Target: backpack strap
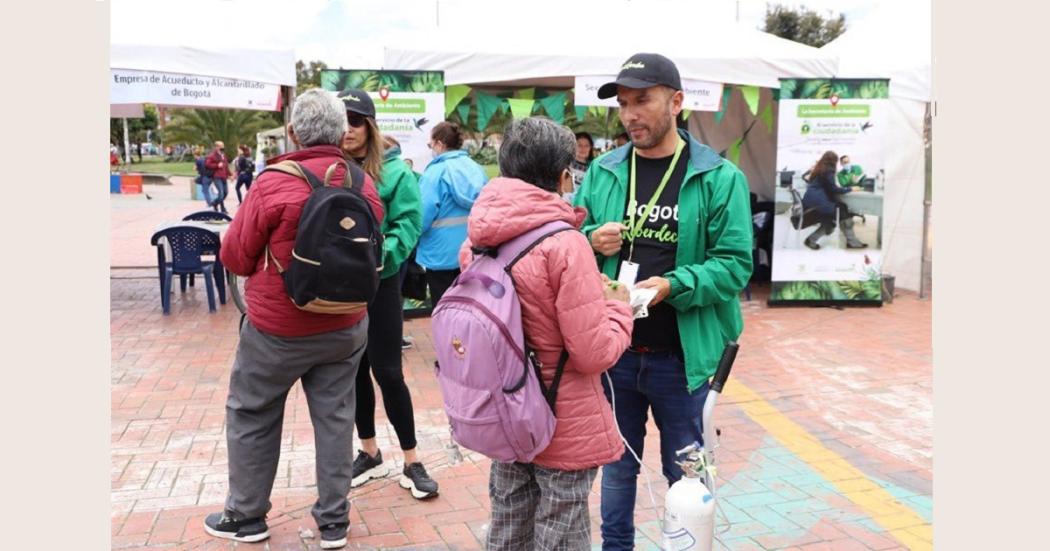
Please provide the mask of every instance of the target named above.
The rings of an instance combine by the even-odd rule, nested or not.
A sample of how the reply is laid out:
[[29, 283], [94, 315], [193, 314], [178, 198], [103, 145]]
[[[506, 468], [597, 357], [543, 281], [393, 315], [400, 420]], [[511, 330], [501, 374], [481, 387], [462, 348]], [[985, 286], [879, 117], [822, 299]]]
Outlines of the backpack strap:
[[561, 232], [575, 229], [574, 227], [564, 222], [558, 221], [556, 222], [550, 222], [516, 238], [512, 242], [525, 237], [531, 234], [542, 232], [509, 261], [504, 268], [509, 275], [514, 266], [519, 261], [529, 252], [547, 238]]
[[[565, 221], [550, 222], [514, 239], [516, 240], [526, 238], [531, 234], [541, 233], [536, 237], [507, 263], [504, 269], [512, 279], [511, 271], [515, 264], [534, 248], [549, 237], [564, 231], [577, 229]], [[538, 362], [530, 350], [527, 354], [527, 362], [531, 357], [535, 362], [536, 374], [545, 398], [552, 412], [556, 416], [556, 397], [562, 376], [569, 357], [568, 349], [563, 349], [556, 368], [554, 377], [549, 389], [544, 383]]]
[[326, 185], [317, 176], [297, 162], [289, 160], [285, 160], [267, 167], [263, 172], [272, 171], [281, 172], [301, 179], [307, 182], [311, 187], [311, 189], [317, 189]]
[[324, 181], [325, 185], [329, 185], [337, 167], [341, 165], [345, 167], [346, 171], [344, 177], [343, 186], [357, 193], [361, 193], [365, 177], [365, 173], [363, 169], [355, 163], [351, 163], [344, 161], [331, 164], [326, 171]]

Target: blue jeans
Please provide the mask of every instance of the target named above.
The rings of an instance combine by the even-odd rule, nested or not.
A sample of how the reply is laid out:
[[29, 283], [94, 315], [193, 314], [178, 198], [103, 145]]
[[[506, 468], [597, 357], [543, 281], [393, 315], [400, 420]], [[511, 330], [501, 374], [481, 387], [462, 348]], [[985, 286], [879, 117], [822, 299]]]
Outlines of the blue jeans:
[[215, 185], [217, 192], [216, 196], [211, 204], [216, 205], [223, 203], [228, 193], [228, 181], [224, 178], [212, 178], [211, 183]]
[[201, 175], [198, 180], [198, 185], [200, 185], [202, 190], [202, 194], [207, 205], [210, 207], [213, 205], [214, 198], [212, 196], [210, 186], [211, 188], [211, 178], [205, 175]]
[[[613, 384], [616, 422], [630, 447], [642, 458], [648, 413], [650, 407], [660, 435], [660, 449], [663, 473], [670, 486], [682, 477], [682, 470], [675, 462], [675, 452], [694, 442], [702, 442], [701, 418], [709, 384], [705, 383], [692, 393], [688, 392], [684, 365], [675, 353], [639, 353], [627, 351], [609, 372]], [[601, 505], [603, 550], [630, 550], [635, 547], [634, 512], [640, 466], [626, 449], [623, 456], [616, 462], [604, 466], [601, 487]], [[607, 379], [603, 376], [602, 381], [606, 397], [611, 398]]]

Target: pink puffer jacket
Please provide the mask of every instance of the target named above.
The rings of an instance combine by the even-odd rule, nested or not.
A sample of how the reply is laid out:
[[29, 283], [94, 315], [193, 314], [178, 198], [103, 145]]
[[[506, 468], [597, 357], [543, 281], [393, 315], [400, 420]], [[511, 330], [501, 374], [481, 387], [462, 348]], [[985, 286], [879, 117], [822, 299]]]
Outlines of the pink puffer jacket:
[[[634, 320], [629, 306], [623, 302], [603, 299], [604, 286], [587, 239], [580, 232], [566, 231], [550, 236], [518, 262], [512, 271], [522, 308], [523, 326], [527, 340], [541, 362], [544, 382], [550, 385], [563, 347], [570, 353], [556, 400], [557, 426], [552, 442], [533, 462], [539, 465], [562, 470], [577, 470], [599, 466], [618, 460], [624, 449], [600, 381], [601, 373], [613, 366], [630, 343]], [[471, 261], [471, 245], [494, 247], [549, 221], [562, 220], [579, 227], [585, 217], [584, 209], [575, 210], [557, 195], [516, 179], [496, 178], [485, 186], [472, 208], [468, 225], [468, 238], [460, 252], [460, 263], [463, 268]]]

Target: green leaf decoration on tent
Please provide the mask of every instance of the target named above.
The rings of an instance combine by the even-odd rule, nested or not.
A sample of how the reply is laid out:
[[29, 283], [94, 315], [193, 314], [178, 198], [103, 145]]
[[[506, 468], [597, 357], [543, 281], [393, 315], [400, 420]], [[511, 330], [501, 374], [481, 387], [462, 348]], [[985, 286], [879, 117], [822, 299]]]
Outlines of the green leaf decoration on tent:
[[452, 85], [445, 88], [445, 115], [447, 118], [456, 107], [470, 92], [470, 87], [466, 85]]
[[772, 133], [774, 120], [773, 113], [773, 103], [767, 103], [761, 114], [759, 115], [759, 119], [763, 122], [767, 130], [767, 133]]
[[529, 117], [531, 115], [532, 109], [536, 101], [532, 99], [510, 98], [506, 100], [509, 103], [512, 115], [515, 119], [520, 119]]
[[547, 116], [559, 124], [563, 124], [565, 116], [565, 108], [566, 92], [558, 92], [537, 101], [542, 107]]
[[467, 127], [469, 118], [470, 110], [471, 106], [469, 102], [464, 102], [457, 106], [455, 110], [457, 113], [463, 126]]
[[750, 112], [753, 116], [757, 115], [760, 98], [760, 89], [756, 86], [742, 86], [740, 89]]
[[578, 105], [574, 107], [577, 122], [582, 122], [584, 119], [588, 110], [588, 106], [582, 106]]
[[715, 113], [714, 117], [717, 124], [720, 124], [727, 111], [732, 90], [731, 86], [725, 85], [723, 88], [723, 92], [719, 111]]
[[535, 88], [527, 88], [516, 91], [514, 95], [516, 99], [535, 99]]
[[793, 99], [798, 83], [798, 79], [784, 79], [780, 81], [780, 86], [777, 100]]
[[493, 96], [480, 92], [476, 92], [476, 98], [478, 114], [477, 124], [479, 131], [484, 131], [492, 117], [504, 102], [504, 99], [497, 96]]
[[688, 119], [692, 113], [692, 111], [687, 109], [683, 109], [682, 113], [681, 111], [683, 121], [688, 120]]
[[408, 83], [408, 87], [407, 91], [418, 93], [431, 93], [442, 92], [444, 85], [443, 75], [439, 72], [431, 71], [423, 71], [413, 74]]
[[728, 149], [726, 158], [731, 161], [735, 165], [739, 165], [740, 156], [742, 143], [743, 143], [743, 137], [735, 141]]

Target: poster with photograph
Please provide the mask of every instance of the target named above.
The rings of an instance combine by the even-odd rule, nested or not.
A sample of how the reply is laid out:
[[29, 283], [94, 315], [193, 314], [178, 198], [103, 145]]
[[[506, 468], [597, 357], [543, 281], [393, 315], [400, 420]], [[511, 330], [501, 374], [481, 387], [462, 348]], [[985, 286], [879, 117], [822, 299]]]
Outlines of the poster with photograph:
[[777, 151], [776, 206], [774, 224], [771, 303], [882, 303], [882, 286], [883, 198], [886, 186], [885, 169], [889, 145], [887, 139], [888, 79], [781, 79]]
[[320, 77], [321, 88], [337, 92], [349, 89], [360, 89], [369, 93], [376, 107], [376, 122], [383, 135], [395, 138], [401, 145], [402, 157], [409, 161], [414, 171], [421, 173], [433, 156], [427, 146], [430, 133], [433, 127], [444, 120], [444, 79], [442, 71], [325, 70], [323, 70]]

